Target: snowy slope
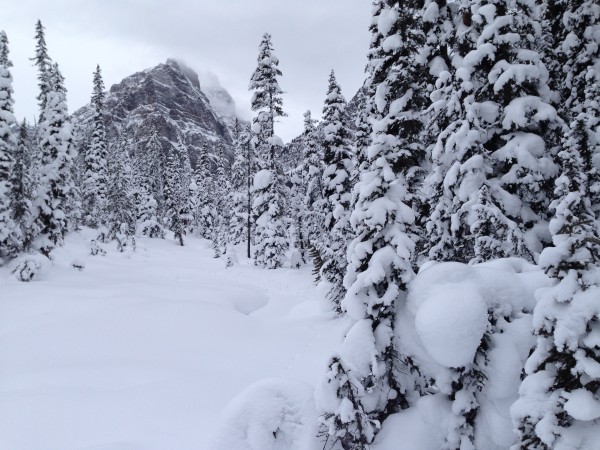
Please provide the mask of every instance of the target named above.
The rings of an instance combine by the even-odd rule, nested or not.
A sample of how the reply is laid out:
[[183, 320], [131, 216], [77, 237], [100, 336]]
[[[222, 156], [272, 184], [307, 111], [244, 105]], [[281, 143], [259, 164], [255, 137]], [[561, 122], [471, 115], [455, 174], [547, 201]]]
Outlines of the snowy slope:
[[[223, 260], [213, 259], [207, 242], [189, 237], [187, 247], [178, 247], [170, 240], [139, 239], [135, 254], [119, 254], [108, 244], [106, 256], [89, 256], [89, 240], [93, 234], [87, 230], [69, 237], [66, 247], [56, 250], [56, 259], [38, 281], [23, 283], [14, 280], [7, 267], [0, 269], [0, 423], [0, 449], [19, 450], [120, 449], [208, 449], [226, 404], [253, 383], [272, 377], [284, 378], [277, 383], [314, 386], [323, 374], [328, 357], [337, 346], [348, 323], [324, 313], [311, 280], [310, 269], [266, 271], [254, 267], [240, 254], [240, 265], [225, 270]], [[70, 266], [75, 259], [86, 266], [80, 271]]]

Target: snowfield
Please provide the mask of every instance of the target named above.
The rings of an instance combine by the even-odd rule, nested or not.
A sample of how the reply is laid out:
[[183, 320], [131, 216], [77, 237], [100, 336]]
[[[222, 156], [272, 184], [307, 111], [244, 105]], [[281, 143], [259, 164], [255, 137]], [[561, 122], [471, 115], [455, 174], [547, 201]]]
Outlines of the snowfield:
[[[0, 273], [0, 450], [58, 450], [81, 449], [107, 450], [231, 448], [219, 433], [221, 423], [248, 421], [248, 416], [236, 417], [246, 409], [249, 416], [254, 415], [246, 404], [260, 398], [286, 409], [285, 400], [277, 400], [278, 389], [286, 392], [295, 406], [302, 397], [310, 407], [312, 389], [325, 373], [328, 357], [336, 350], [350, 322], [331, 317], [314, 286], [310, 268], [269, 270], [256, 268], [238, 251], [239, 265], [226, 269], [224, 259], [214, 259], [208, 242], [188, 236], [185, 247], [176, 246], [172, 240], [138, 238], [135, 253], [118, 253], [114, 243], [104, 245], [106, 256], [90, 256], [89, 251], [93, 230], [69, 235], [65, 247], [55, 249], [55, 262], [47, 267], [38, 280], [27, 283], [17, 281], [6, 266]], [[298, 425], [295, 429], [280, 430], [290, 435], [276, 441], [284, 443], [307, 430]], [[227, 404], [240, 394], [231, 407]]]

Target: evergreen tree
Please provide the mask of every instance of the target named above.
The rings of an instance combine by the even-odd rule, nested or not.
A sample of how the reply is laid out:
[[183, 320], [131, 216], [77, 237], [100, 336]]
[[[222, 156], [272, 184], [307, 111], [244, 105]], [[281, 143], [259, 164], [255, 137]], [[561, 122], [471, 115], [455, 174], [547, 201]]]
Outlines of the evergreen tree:
[[136, 223], [137, 233], [152, 238], [164, 238], [164, 230], [158, 216], [158, 206], [155, 198], [152, 192], [152, 183], [147, 173], [146, 167], [139, 167], [145, 164], [143, 158], [137, 158], [134, 165], [134, 186], [133, 196], [136, 207]]
[[16, 140], [12, 128], [15, 123], [13, 111], [12, 86], [12, 77], [10, 71], [12, 64], [9, 59], [8, 40], [4, 31], [0, 31], [0, 262], [5, 258], [13, 255], [21, 249], [20, 233], [15, 224], [11, 212], [11, 194], [14, 188], [12, 184], [12, 174], [14, 162], [14, 156], [16, 149]]
[[596, 2], [589, 0], [579, 0], [567, 2], [560, 2], [562, 7], [566, 9], [562, 15], [557, 15], [557, 11], [548, 11], [554, 14], [552, 23], [559, 22], [554, 28], [562, 30], [556, 35], [563, 38], [560, 42], [555, 36], [559, 48], [551, 55], [560, 65], [561, 71], [556, 72], [561, 75], [559, 87], [563, 100], [559, 106], [559, 112], [566, 122], [575, 127], [582, 126], [585, 131], [581, 144], [581, 156], [583, 160], [583, 168], [587, 174], [590, 191], [590, 200], [598, 221], [600, 218], [600, 70], [598, 66], [600, 59], [600, 7]]
[[349, 121], [346, 111], [346, 103], [332, 70], [329, 79], [329, 84], [323, 112], [323, 120], [324, 134], [323, 147], [325, 168], [323, 172], [323, 202], [324, 228], [326, 232], [322, 236], [320, 252], [324, 262], [321, 272], [321, 280], [327, 283], [328, 291], [327, 295], [336, 311], [340, 312], [340, 303], [345, 294], [343, 280], [347, 264], [346, 253], [348, 244], [351, 239], [350, 216], [350, 210], [353, 174], [353, 152], [350, 133], [348, 126]]
[[592, 432], [597, 432], [599, 412], [600, 374], [597, 369], [600, 359], [598, 340], [600, 309], [600, 244], [589, 197], [589, 186], [582, 152], [587, 144], [587, 124], [581, 119], [572, 123], [559, 156], [562, 173], [556, 180], [555, 198], [551, 206], [556, 215], [550, 222], [553, 246], [545, 248], [540, 256], [539, 264], [555, 281], [554, 286], [537, 289], [536, 294], [537, 302], [533, 318], [534, 332], [538, 337], [536, 346], [525, 366], [527, 376], [520, 387], [520, 399], [513, 405], [511, 412], [519, 440], [514, 449], [541, 450], [572, 448], [573, 442], [585, 443]]
[[324, 157], [315, 121], [312, 118], [309, 110], [304, 115], [304, 131], [302, 137], [302, 163], [301, 170], [304, 188], [304, 195], [302, 207], [303, 212], [304, 234], [303, 238], [306, 240], [306, 245], [313, 253], [317, 252], [317, 261], [313, 256], [313, 262], [318, 270], [317, 275], [320, 271], [319, 262], [320, 254], [318, 254], [319, 244], [323, 230], [323, 183]]
[[149, 191], [152, 195], [157, 204], [157, 216], [160, 223], [162, 224], [164, 212], [164, 193], [166, 158], [156, 127], [152, 126], [149, 137], [144, 147], [144, 151], [140, 159], [142, 163], [141, 168], [148, 184]]
[[260, 45], [257, 67], [251, 78], [250, 88], [253, 92], [251, 109], [258, 112], [252, 123], [253, 136], [251, 141], [257, 160], [257, 170], [253, 180], [253, 198], [252, 210], [255, 226], [254, 240], [256, 244], [254, 254], [255, 264], [268, 269], [282, 267], [288, 245], [284, 220], [285, 207], [283, 175], [278, 158], [283, 146], [281, 139], [274, 135], [274, 123], [276, 118], [285, 115], [282, 108], [282, 91], [277, 80], [281, 73], [278, 67], [279, 60], [273, 53], [270, 34], [265, 33]]
[[217, 167], [215, 177], [216, 211], [219, 213], [216, 215], [215, 240], [220, 254], [225, 253], [229, 245], [230, 238], [229, 234], [231, 219], [231, 205], [229, 201], [229, 196], [231, 189], [231, 183], [227, 168], [229, 164], [224, 151], [224, 147], [221, 143], [218, 148], [218, 152], [216, 164]]
[[12, 190], [10, 194], [11, 213], [15, 228], [14, 240], [18, 242], [19, 248], [26, 251], [30, 249], [30, 246], [36, 234], [33, 222], [34, 217], [33, 212], [33, 195], [34, 189], [33, 178], [31, 172], [31, 153], [26, 122], [24, 120], [20, 126], [11, 178], [11, 186]]
[[85, 169], [82, 192], [83, 202], [85, 213], [84, 224], [93, 227], [97, 227], [106, 220], [105, 213], [107, 189], [107, 170], [108, 148], [105, 125], [105, 115], [104, 111], [105, 91], [99, 64], [94, 72], [93, 83], [93, 92], [91, 100], [93, 111], [93, 130], [90, 142], [86, 149], [84, 158], [85, 164]]
[[35, 245], [45, 256], [50, 257], [50, 253], [57, 245], [61, 245], [68, 227], [70, 217], [69, 202], [72, 198], [74, 189], [72, 178], [72, 164], [74, 156], [71, 129], [66, 101], [66, 90], [64, 86], [64, 79], [55, 63], [49, 69], [49, 91], [46, 97], [46, 107], [43, 114], [44, 120], [40, 125], [40, 163], [44, 170], [40, 177], [39, 183], [36, 194], [39, 211], [36, 222], [41, 234], [37, 237]]
[[187, 204], [184, 189], [185, 186], [183, 168], [183, 162], [179, 153], [176, 149], [171, 149], [167, 159], [165, 183], [164, 189], [165, 203], [166, 224], [174, 234], [175, 239], [182, 247], [184, 244], [183, 238], [186, 233], [186, 220], [185, 216]]
[[200, 235], [205, 239], [212, 240], [216, 221], [215, 191], [213, 175], [211, 171], [211, 161], [207, 145], [205, 144], [201, 147], [196, 164], [195, 176], [195, 183], [198, 187], [198, 192], [197, 209], [195, 212], [195, 223], [197, 223]]
[[106, 207], [108, 234], [109, 239], [117, 239], [120, 249], [123, 250], [126, 242], [126, 238], [132, 236], [135, 232], [136, 219], [135, 214], [133, 176], [129, 153], [129, 142], [126, 136], [122, 134], [115, 145], [111, 146], [108, 161], [107, 203]]
[[249, 203], [251, 182], [249, 175], [250, 164], [249, 157], [249, 150], [251, 137], [249, 131], [244, 129], [236, 118], [234, 133], [234, 157], [231, 172], [231, 188], [228, 201], [232, 210], [229, 231], [230, 239], [232, 244], [238, 244], [246, 240], [248, 235], [247, 231], [248, 221], [248, 207]]
[[52, 61], [48, 53], [45, 37], [45, 29], [40, 20], [37, 20], [35, 28], [35, 32], [36, 48], [35, 55], [32, 59], [34, 62], [38, 72], [38, 82], [39, 92], [37, 97], [39, 108], [39, 115], [38, 124], [42, 124], [45, 120], [46, 105], [47, 101], [47, 96], [51, 89], [50, 70], [52, 65]]
[[525, 237], [523, 249], [512, 254], [533, 259], [541, 251], [549, 217], [548, 208], [552, 193], [552, 184], [558, 173], [553, 157], [559, 144], [558, 137], [563, 130], [555, 110], [549, 103], [548, 72], [537, 49], [536, 40], [541, 38], [536, 5], [525, 0], [514, 3], [507, 0], [494, 0], [494, 14], [483, 4], [474, 11], [473, 23], [477, 30], [477, 47], [466, 56], [463, 63], [464, 69], [471, 73], [471, 80], [475, 86], [473, 102], [468, 114], [475, 116], [485, 127], [486, 133], [479, 136], [483, 145], [494, 160], [494, 175], [502, 189], [513, 197], [497, 201], [504, 215], [518, 223]]

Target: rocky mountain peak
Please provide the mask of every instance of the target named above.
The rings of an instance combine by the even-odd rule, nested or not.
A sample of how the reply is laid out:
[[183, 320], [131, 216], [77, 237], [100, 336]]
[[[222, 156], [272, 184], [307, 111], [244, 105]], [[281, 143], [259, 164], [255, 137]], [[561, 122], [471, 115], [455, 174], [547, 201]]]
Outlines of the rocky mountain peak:
[[[131, 75], [111, 87], [106, 98], [106, 117], [109, 140], [114, 142], [120, 133], [125, 133], [132, 141], [138, 151], [142, 151], [153, 127], [157, 129], [162, 144], [165, 151], [180, 139], [187, 146], [192, 164], [194, 164], [200, 147], [206, 143], [214, 152], [219, 145], [230, 146], [232, 142], [232, 136], [228, 124], [232, 122], [231, 116], [224, 117], [217, 109], [203, 90], [197, 73], [180, 61], [169, 59], [164, 63]], [[76, 139], [81, 150], [91, 134], [90, 121], [92, 114], [91, 106], [87, 105], [74, 113], [73, 117], [77, 132]], [[227, 92], [219, 85], [222, 96], [231, 98]], [[207, 89], [210, 96], [215, 97], [215, 89]]]

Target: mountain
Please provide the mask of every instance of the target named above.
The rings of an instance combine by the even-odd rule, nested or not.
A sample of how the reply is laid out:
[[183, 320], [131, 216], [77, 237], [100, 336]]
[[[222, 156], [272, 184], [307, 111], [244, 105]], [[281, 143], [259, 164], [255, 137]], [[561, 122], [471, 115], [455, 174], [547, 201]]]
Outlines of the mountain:
[[[195, 165], [199, 148], [206, 143], [214, 153], [219, 145], [230, 147], [232, 143], [232, 136], [230, 128], [235, 119], [235, 103], [225, 89], [221, 87], [216, 78], [204, 91], [197, 73], [180, 61], [169, 59], [164, 63], [129, 76], [110, 88], [105, 102], [106, 110], [107, 130], [109, 141], [114, 142], [120, 133], [125, 133], [132, 141], [138, 151], [143, 149], [153, 126], [157, 129], [164, 150], [181, 139], [188, 148], [191, 162]], [[80, 151], [85, 148], [91, 134], [92, 109], [89, 104], [73, 113], [76, 145]]]

